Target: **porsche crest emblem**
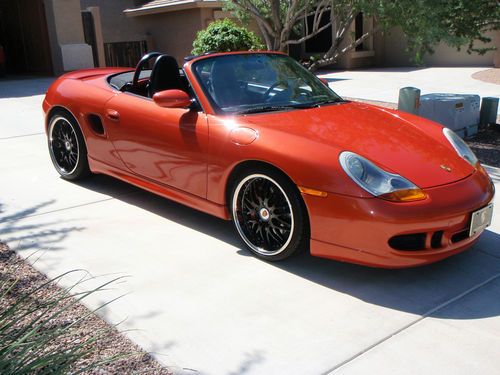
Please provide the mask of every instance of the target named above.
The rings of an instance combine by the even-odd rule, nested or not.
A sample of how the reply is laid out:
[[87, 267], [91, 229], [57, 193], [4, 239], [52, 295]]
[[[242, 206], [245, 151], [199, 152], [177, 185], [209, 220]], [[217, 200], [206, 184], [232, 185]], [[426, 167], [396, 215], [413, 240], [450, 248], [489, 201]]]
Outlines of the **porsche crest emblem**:
[[448, 172], [451, 172], [452, 170], [450, 167], [443, 164], [440, 165], [441, 169], [442, 169]]

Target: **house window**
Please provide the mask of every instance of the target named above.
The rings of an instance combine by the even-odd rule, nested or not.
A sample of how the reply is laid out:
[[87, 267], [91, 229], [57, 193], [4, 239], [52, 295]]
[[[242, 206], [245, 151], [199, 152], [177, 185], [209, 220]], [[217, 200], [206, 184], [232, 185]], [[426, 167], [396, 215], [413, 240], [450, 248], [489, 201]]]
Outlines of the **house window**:
[[[361, 12], [356, 15], [356, 16], [352, 25], [351, 26], [351, 30], [353, 33], [356, 41], [368, 32], [372, 31], [374, 26], [374, 18], [370, 16], [366, 16]], [[366, 57], [368, 52], [373, 53], [373, 35], [370, 35], [360, 44], [356, 46], [354, 51], [352, 53], [357, 55], [359, 57]]]
[[[323, 53], [328, 51], [332, 44], [332, 27], [330, 26], [305, 42], [305, 53]], [[320, 22], [319, 28], [327, 24], [330, 20], [330, 12], [325, 12], [322, 16]], [[312, 30], [314, 22], [314, 15], [312, 15], [307, 17], [306, 22], [307, 22], [308, 30]]]
[[[363, 36], [364, 32], [364, 25], [363, 14], [364, 13], [360, 12], [356, 15], [355, 20], [355, 40], [357, 40]], [[356, 51], [360, 51], [365, 50], [364, 46], [364, 42], [360, 44], [355, 48]]]

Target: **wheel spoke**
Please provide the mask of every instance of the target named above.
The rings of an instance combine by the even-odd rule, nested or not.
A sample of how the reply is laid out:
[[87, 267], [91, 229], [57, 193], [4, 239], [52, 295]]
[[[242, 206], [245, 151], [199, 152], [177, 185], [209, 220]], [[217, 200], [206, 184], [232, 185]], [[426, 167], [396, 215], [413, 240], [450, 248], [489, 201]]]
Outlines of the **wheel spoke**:
[[277, 243], [282, 243], [283, 239], [284, 239], [280, 234], [275, 231], [273, 227], [269, 227], [269, 231], [268, 231], [270, 235], [274, 238]]
[[271, 219], [271, 223], [272, 221], [276, 221], [281, 225], [275, 225], [273, 226], [282, 229], [288, 229], [291, 227], [291, 223], [288, 221], [283, 220], [277, 216], [276, 216]]
[[270, 249], [273, 245], [272, 244], [272, 240], [270, 235], [270, 231], [269, 227], [266, 227], [265, 229], [266, 237], [266, 241], [265, 241], [269, 248], [270, 246]]
[[243, 202], [246, 207], [251, 207], [252, 209], [256, 209], [258, 206], [258, 204], [250, 200], [249, 197], [245, 196], [243, 199]]

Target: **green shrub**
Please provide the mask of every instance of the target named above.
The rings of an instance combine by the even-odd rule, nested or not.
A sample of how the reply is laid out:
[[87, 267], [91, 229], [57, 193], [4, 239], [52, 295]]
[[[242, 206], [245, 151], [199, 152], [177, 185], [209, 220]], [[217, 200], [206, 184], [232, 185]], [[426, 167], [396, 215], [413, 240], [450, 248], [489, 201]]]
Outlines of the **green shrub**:
[[199, 55], [208, 52], [223, 52], [249, 50], [256, 50], [263, 49], [264, 46], [258, 36], [254, 33], [243, 27], [237, 25], [229, 19], [223, 19], [211, 23], [206, 29], [199, 31], [193, 45], [192, 54]]

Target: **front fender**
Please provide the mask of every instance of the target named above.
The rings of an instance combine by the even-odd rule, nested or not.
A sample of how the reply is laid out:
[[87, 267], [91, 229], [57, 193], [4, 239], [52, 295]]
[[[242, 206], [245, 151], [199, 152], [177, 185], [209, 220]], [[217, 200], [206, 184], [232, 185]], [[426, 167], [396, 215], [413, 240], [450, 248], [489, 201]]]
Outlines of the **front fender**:
[[229, 120], [215, 116], [208, 116], [209, 131], [208, 180], [208, 199], [221, 204], [225, 204], [225, 191], [229, 177], [234, 169], [242, 163], [250, 161], [257, 161], [269, 164], [284, 172], [296, 185], [311, 188], [322, 191], [364, 198], [368, 198], [372, 196], [362, 189], [351, 180], [339, 165], [338, 158], [341, 150], [331, 145], [317, 142], [302, 136], [287, 134], [269, 127], [258, 129], [259, 137], [248, 145], [243, 145], [232, 142], [230, 134], [232, 129], [241, 126], [248, 127], [248, 124], [233, 123]]

